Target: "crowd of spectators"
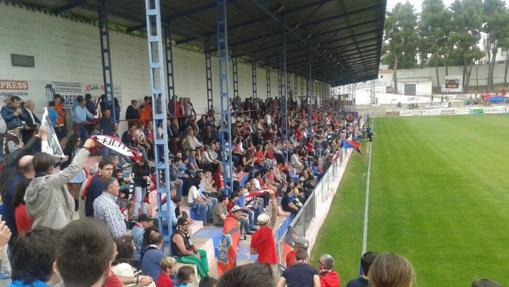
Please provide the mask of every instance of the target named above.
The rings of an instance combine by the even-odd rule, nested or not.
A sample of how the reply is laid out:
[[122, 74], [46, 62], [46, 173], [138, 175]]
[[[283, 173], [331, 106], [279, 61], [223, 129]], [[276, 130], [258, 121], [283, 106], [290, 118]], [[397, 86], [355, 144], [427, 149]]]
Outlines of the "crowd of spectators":
[[[285, 110], [282, 101], [275, 99], [257, 100], [236, 98], [232, 100], [233, 182], [231, 187], [224, 184], [219, 127], [213, 112], [198, 116], [190, 100], [185, 98], [173, 99], [168, 103], [168, 121], [171, 198], [162, 198], [160, 210], [154, 208], [156, 182], [161, 180], [154, 170], [154, 132], [152, 124], [152, 98], [146, 97], [141, 105], [134, 99], [125, 110], [126, 131], [119, 135], [120, 106], [117, 100], [110, 104], [103, 96], [94, 101], [90, 95], [80, 96], [72, 108], [65, 108], [59, 94], [48, 104], [48, 127], [42, 128], [33, 103], [13, 96], [1, 110], [0, 137], [3, 162], [0, 182], [3, 210], [0, 237], [3, 257], [2, 265], [11, 266], [12, 286], [155, 286], [187, 286], [199, 281], [200, 286], [340, 286], [339, 274], [334, 270], [334, 258], [327, 254], [321, 256], [316, 269], [308, 261], [307, 245], [300, 239], [295, 240], [292, 252], [284, 259], [277, 257], [273, 228], [278, 217], [295, 216], [304, 205], [328, 167], [340, 154], [342, 140], [362, 133], [361, 119], [352, 113], [342, 111], [335, 100], [324, 101], [321, 106], [297, 102], [290, 96]], [[371, 286], [411, 286], [415, 276], [411, 263], [399, 255], [369, 253], [362, 257], [364, 275], [349, 282], [347, 287], [367, 286], [368, 277]], [[218, 266], [218, 281], [210, 277], [209, 254], [194, 245], [189, 227], [192, 221], [202, 221], [204, 225], [219, 227], [231, 242]], [[141, 157], [131, 160], [104, 148], [89, 136], [99, 134], [115, 137], [129, 148], [140, 152]], [[250, 253], [258, 255], [256, 263], [237, 267], [237, 244], [250, 236]], [[65, 159], [41, 151], [51, 127], [64, 149]], [[172, 222], [173, 235], [167, 242], [153, 220], [162, 212], [170, 216], [163, 219]], [[162, 247], [167, 243], [173, 257], [169, 257]], [[72, 126], [65, 125], [67, 116], [72, 117]], [[286, 270], [279, 275], [281, 262]], [[392, 267], [395, 273], [387, 273]]]

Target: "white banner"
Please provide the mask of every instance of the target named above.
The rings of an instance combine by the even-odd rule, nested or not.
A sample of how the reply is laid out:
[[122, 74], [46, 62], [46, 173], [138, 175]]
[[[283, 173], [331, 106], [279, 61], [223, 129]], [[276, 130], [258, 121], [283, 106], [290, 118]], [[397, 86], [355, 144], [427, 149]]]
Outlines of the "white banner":
[[47, 134], [46, 139], [42, 141], [42, 151], [52, 155], [52, 156], [60, 158], [64, 158], [65, 156], [60, 145], [58, 138], [52, 126], [48, 117], [48, 113], [47, 108], [44, 108], [44, 112], [41, 121], [41, 128], [46, 130]]
[[126, 156], [135, 159], [135, 160], [141, 157], [140, 153], [132, 150], [120, 141], [120, 139], [105, 135], [98, 135], [93, 137], [94, 140], [99, 143], [105, 147], [110, 149], [124, 156]]

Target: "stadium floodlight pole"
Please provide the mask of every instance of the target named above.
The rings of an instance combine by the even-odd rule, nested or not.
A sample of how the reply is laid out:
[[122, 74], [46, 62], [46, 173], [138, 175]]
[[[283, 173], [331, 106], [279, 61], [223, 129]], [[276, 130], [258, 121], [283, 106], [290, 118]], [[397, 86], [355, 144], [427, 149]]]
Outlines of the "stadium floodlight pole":
[[156, 172], [156, 181], [158, 212], [159, 226], [164, 239], [164, 244], [163, 249], [167, 246], [171, 254], [171, 249], [169, 245], [172, 234], [172, 220], [170, 204], [170, 200], [166, 200], [166, 203], [162, 204], [164, 196], [167, 199], [171, 198], [170, 191], [168, 132], [167, 116], [168, 100], [167, 79], [165, 72], [163, 41], [164, 34], [162, 29], [161, 18], [160, 0], [145, 0], [147, 31], [147, 37], [149, 57], [150, 86], [151, 88], [154, 137], [154, 156]]
[[112, 71], [111, 54], [109, 33], [108, 26], [107, 0], [100, 0], [99, 7], [98, 11], [101, 53], [102, 67], [103, 77], [104, 93], [106, 97], [106, 101], [111, 102], [111, 111], [114, 125], [117, 121], [116, 118], [114, 90], [113, 86]]

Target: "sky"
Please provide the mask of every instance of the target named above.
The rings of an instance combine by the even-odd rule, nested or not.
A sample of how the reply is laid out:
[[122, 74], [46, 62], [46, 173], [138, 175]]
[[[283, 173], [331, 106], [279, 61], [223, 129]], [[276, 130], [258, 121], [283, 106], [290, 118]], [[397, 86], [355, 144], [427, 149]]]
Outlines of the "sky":
[[[403, 3], [407, 1], [407, 0], [392, 0], [387, 0], [387, 11], [389, 11], [393, 9], [397, 4], [398, 3]], [[408, 0], [413, 6], [414, 6], [415, 10], [415, 11], [419, 13], [421, 11], [421, 7], [423, 0]], [[447, 6], [447, 7], [455, 1], [453, 0], [443, 0], [445, 6]], [[505, 0], [503, 1], [506, 2], [506, 5], [509, 1], [509, 0]]]

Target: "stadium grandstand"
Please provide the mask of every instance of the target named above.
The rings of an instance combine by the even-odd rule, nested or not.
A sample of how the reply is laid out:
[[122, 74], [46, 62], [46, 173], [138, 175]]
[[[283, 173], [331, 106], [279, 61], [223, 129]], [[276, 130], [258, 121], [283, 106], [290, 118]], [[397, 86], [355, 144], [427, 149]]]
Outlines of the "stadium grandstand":
[[[352, 102], [332, 95], [335, 87], [378, 79], [386, 11], [386, 0], [44, 0], [0, 1], [0, 92], [3, 102], [0, 120], [1, 166], [0, 283], [8, 286], [341, 286], [333, 249], [309, 259], [351, 157], [362, 152], [359, 141], [372, 141], [371, 119], [357, 112]], [[367, 286], [368, 270], [370, 286], [412, 286], [416, 273], [407, 258], [393, 253], [362, 252], [359, 278], [342, 278], [345, 286]], [[388, 279], [385, 270], [394, 271]]]

